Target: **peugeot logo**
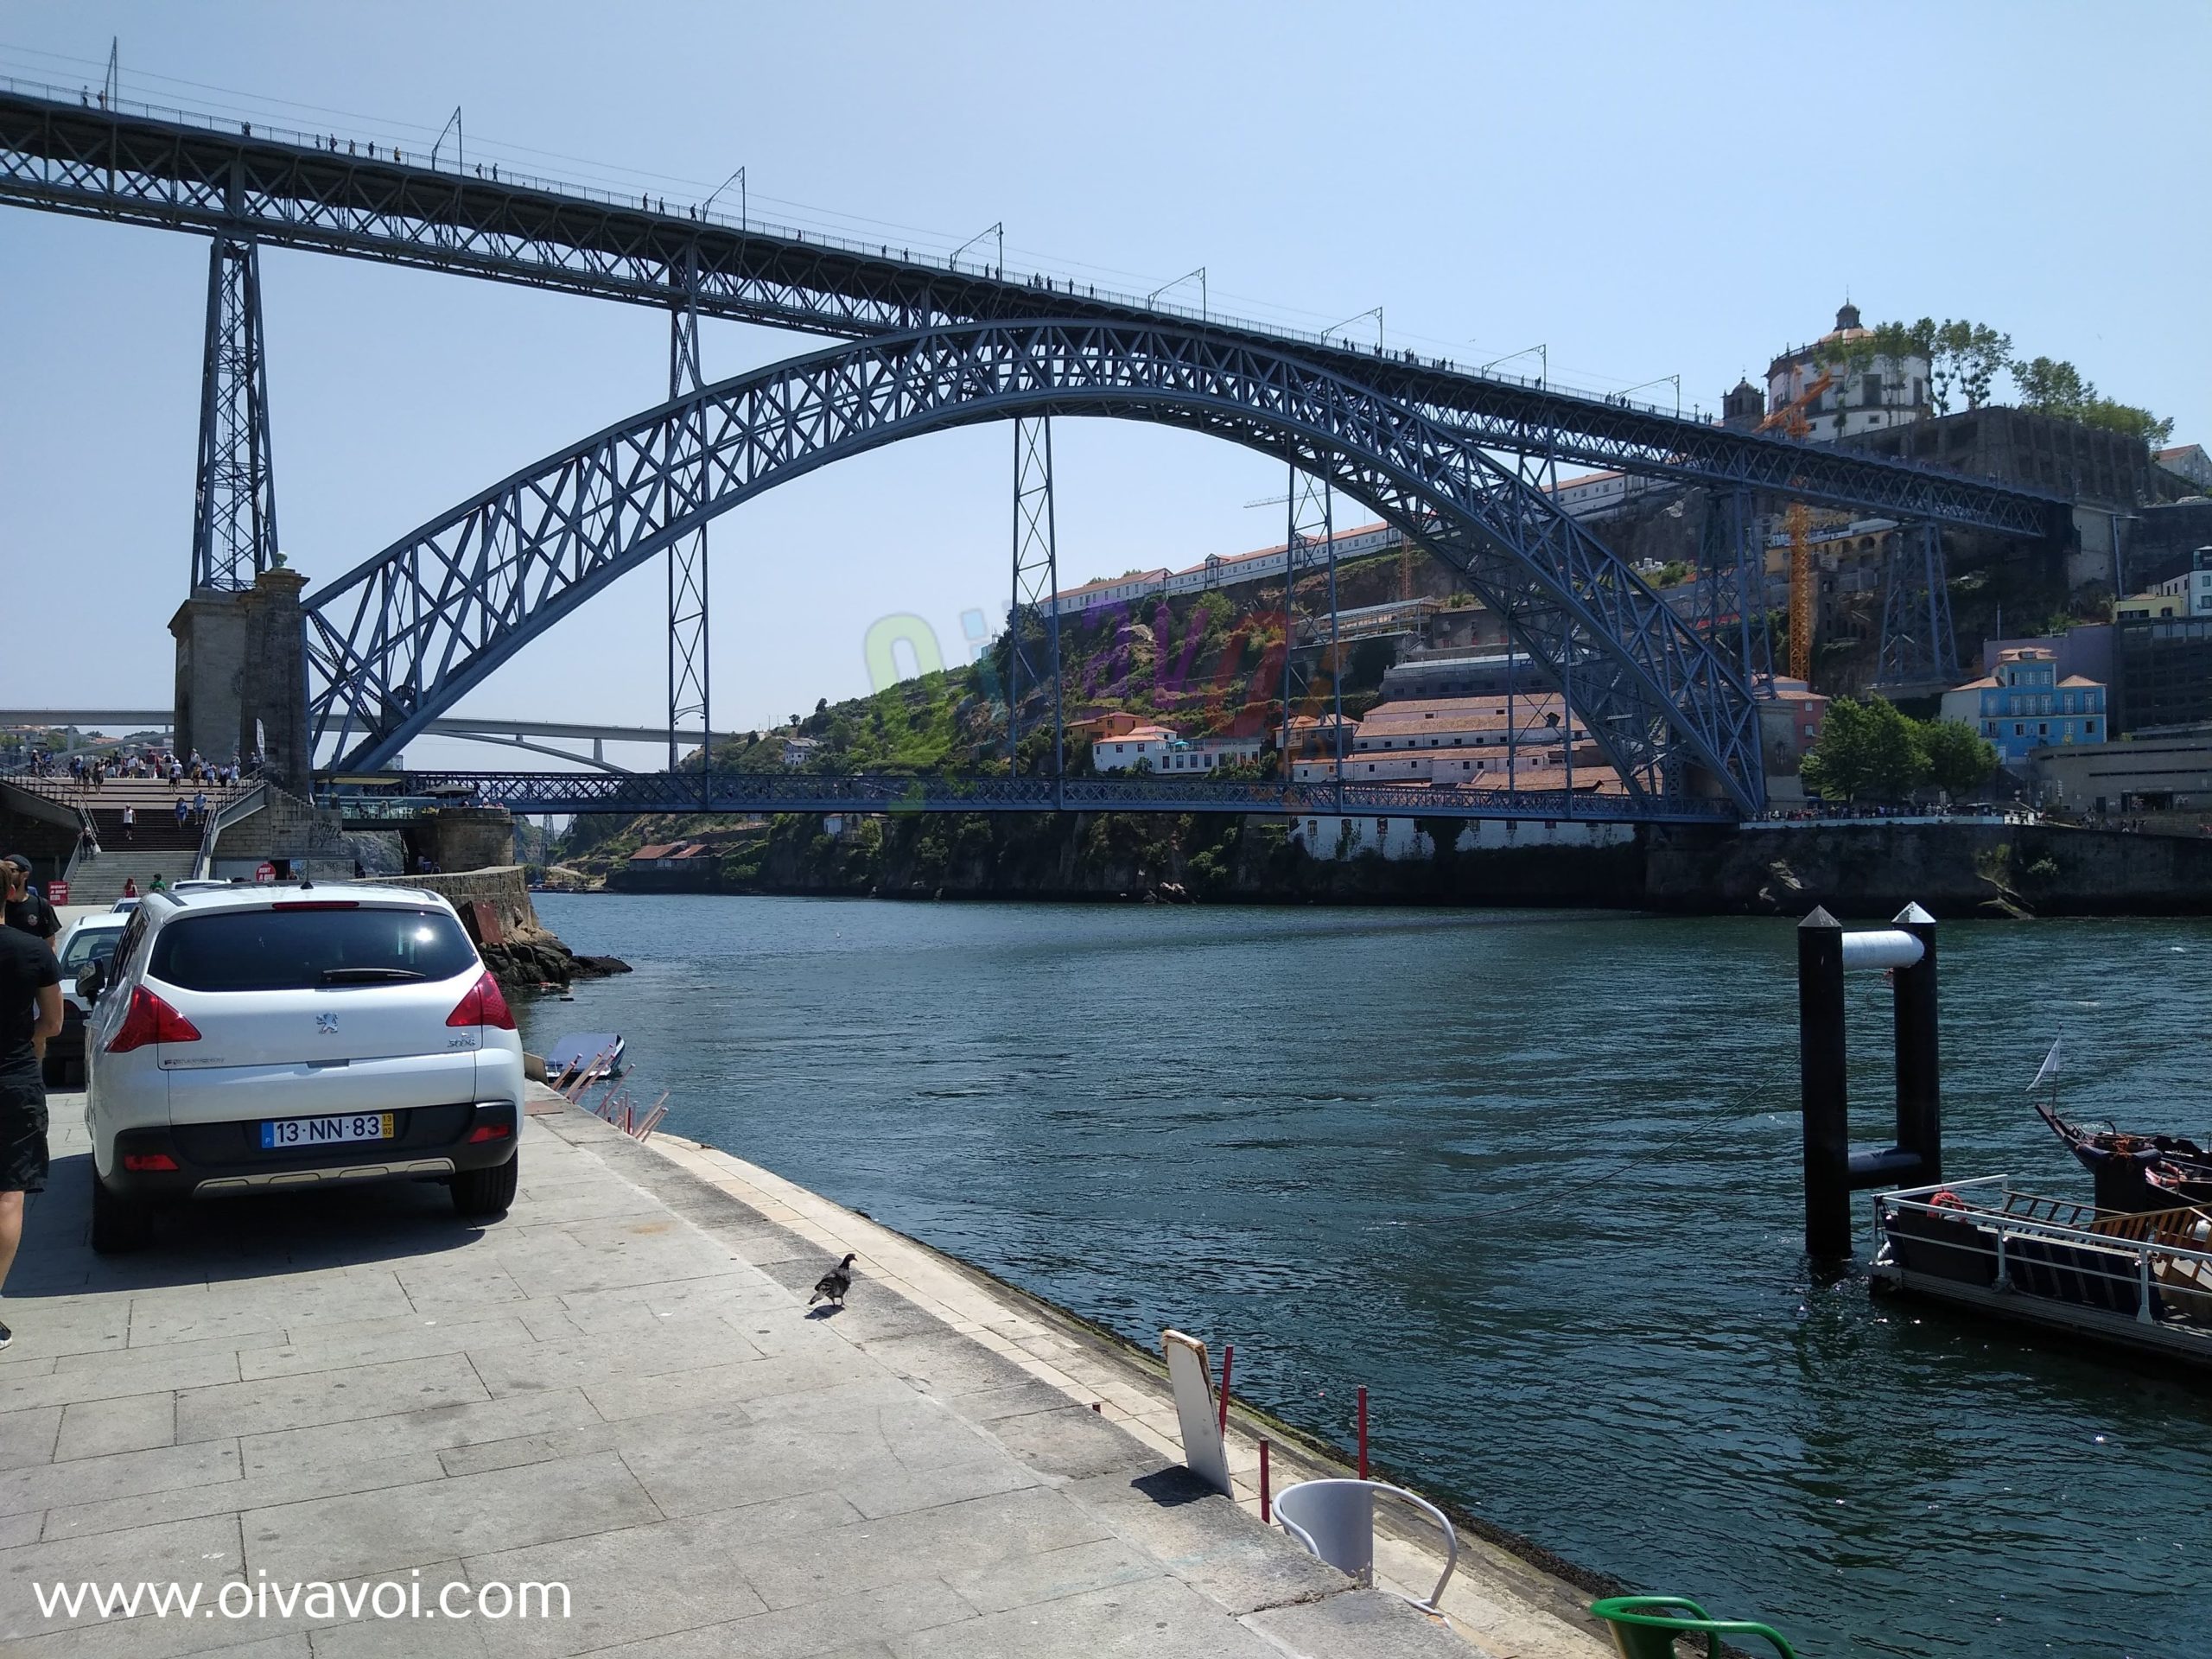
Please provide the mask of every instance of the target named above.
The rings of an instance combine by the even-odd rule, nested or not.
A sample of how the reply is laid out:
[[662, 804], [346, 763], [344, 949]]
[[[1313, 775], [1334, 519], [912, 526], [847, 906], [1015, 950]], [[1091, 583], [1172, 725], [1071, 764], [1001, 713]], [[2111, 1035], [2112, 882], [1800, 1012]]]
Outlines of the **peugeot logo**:
[[315, 1015], [317, 1031], [321, 1034], [336, 1034], [338, 1027], [335, 1014], [321, 1013]]

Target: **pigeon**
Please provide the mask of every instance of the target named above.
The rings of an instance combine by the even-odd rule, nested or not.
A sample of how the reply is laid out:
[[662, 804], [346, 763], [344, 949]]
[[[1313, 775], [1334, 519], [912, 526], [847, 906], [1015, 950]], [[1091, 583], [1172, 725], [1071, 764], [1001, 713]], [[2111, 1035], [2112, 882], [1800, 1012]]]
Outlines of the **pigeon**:
[[856, 1258], [855, 1254], [848, 1253], [838, 1264], [817, 1281], [808, 1304], [810, 1307], [817, 1301], [826, 1300], [841, 1306], [852, 1282], [851, 1265]]

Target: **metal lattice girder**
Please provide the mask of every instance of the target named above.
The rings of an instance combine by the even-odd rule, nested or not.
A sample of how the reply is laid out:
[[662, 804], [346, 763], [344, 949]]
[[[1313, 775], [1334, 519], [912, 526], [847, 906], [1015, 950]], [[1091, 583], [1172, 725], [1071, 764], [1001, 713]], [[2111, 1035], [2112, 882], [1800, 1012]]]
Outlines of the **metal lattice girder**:
[[1069, 321], [972, 326], [869, 339], [733, 378], [630, 418], [520, 471], [396, 543], [308, 599], [315, 752], [352, 768], [387, 764], [410, 738], [531, 639], [679, 536], [779, 482], [905, 438], [956, 426], [1046, 414], [1143, 420], [1218, 436], [1321, 475], [1462, 572], [1474, 594], [1510, 622], [1518, 645], [1556, 683], [1572, 639], [1580, 652], [1570, 697], [1636, 798], [1656, 805], [1709, 789], [1755, 812], [1764, 801], [1758, 725], [1751, 693], [1733, 670], [1585, 528], [1463, 435], [1321, 366], [1198, 330]]
[[1752, 500], [1745, 492], [1710, 492], [1701, 531], [1694, 616], [1694, 626], [1722, 652], [1733, 657], [1740, 674], [1759, 696], [1771, 696], [1773, 683], [1764, 550], [1759, 544]]
[[1058, 588], [1050, 414], [1017, 418], [1014, 423], [1014, 465], [1011, 606], [1008, 617], [1008, 753], [1010, 766], [1019, 771], [1022, 701], [1039, 686], [1050, 687], [1053, 743], [1046, 770], [1056, 778], [1064, 770], [1065, 737], [1058, 611], [1050, 601]]
[[[709, 762], [710, 743], [708, 531], [702, 522], [696, 531], [671, 541], [668, 555], [668, 687], [669, 770], [677, 770], [684, 734], [695, 720], [700, 736], [702, 769]], [[696, 391], [702, 387], [697, 309], [687, 299], [671, 308], [670, 397], [674, 401]], [[683, 436], [682, 449], [696, 460], [690, 483], [693, 498], [702, 499], [706, 483], [702, 435], [695, 429]]]
[[[0, 202], [170, 228], [251, 235], [264, 242], [664, 307], [696, 266], [702, 314], [844, 336], [977, 321], [1057, 316], [1120, 322], [1173, 321], [1180, 308], [1065, 283], [998, 276], [908, 257], [905, 250], [737, 226], [540, 181], [476, 177], [191, 121], [127, 114], [17, 90], [0, 92]], [[1304, 338], [1213, 315], [1202, 325], [1228, 340], [1301, 355], [1421, 410], [1490, 448], [1707, 483], [1790, 493], [1807, 501], [2039, 539], [2067, 533], [2066, 503], [2038, 492], [1770, 435], [1739, 433], [1638, 405], [1465, 372], [1430, 359]]]
[[[1325, 816], [1346, 815], [1625, 822], [1726, 823], [1734, 817], [1726, 800], [1694, 799], [1658, 804], [1591, 791], [1483, 790], [1365, 784], [1298, 785], [1123, 774], [1081, 779], [886, 774], [745, 773], [716, 771], [707, 779], [705, 809], [717, 812], [1039, 812], [1058, 810]], [[404, 772], [389, 792], [324, 791], [319, 803], [341, 810], [349, 826], [402, 822], [460, 798], [523, 814], [644, 813], [702, 810], [699, 780], [662, 773], [508, 772]]]
[[191, 565], [193, 588], [237, 590], [251, 588], [258, 573], [275, 564], [278, 549], [257, 249], [251, 241], [218, 236], [211, 247]]
[[[1286, 773], [1292, 765], [1291, 721], [1299, 716], [1330, 717], [1336, 782], [1342, 781], [1343, 748], [1340, 644], [1332, 493], [1326, 477], [1310, 474], [1293, 461], [1288, 480], [1284, 607], [1284, 648], [1280, 741]], [[1329, 701], [1324, 709], [1316, 687], [1316, 675], [1325, 677]]]
[[1887, 686], [1918, 688], [1955, 685], [1961, 677], [1940, 529], [1930, 523], [1901, 526], [1894, 534], [1887, 563], [1878, 683]]

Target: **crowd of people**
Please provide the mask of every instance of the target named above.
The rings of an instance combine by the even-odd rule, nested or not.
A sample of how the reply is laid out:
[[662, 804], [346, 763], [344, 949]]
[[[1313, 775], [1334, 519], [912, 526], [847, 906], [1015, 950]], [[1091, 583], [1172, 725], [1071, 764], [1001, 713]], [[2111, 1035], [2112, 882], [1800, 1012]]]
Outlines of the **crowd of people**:
[[1856, 803], [1809, 803], [1802, 806], [1770, 807], [1759, 815], [1760, 821], [1809, 823], [1843, 820], [1898, 819], [1911, 820], [1955, 819], [1999, 819], [2012, 823], [2033, 823], [2041, 817], [2038, 810], [2024, 804], [1976, 803], [1946, 804]]
[[[243, 758], [235, 751], [229, 761], [220, 763], [204, 758], [196, 749], [184, 756], [169, 750], [149, 747], [140, 750], [119, 750], [112, 754], [73, 753], [67, 757], [67, 773], [77, 785], [98, 790], [111, 779], [147, 779], [219, 788], [236, 788], [261, 772], [263, 758], [257, 748]], [[33, 752], [29, 768], [34, 776], [58, 777], [63, 774], [50, 752]]]

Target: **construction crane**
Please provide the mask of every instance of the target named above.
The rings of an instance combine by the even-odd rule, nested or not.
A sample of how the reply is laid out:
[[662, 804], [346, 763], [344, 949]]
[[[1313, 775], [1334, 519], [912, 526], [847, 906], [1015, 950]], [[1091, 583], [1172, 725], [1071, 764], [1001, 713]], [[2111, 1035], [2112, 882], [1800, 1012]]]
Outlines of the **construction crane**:
[[[1789, 677], [1809, 686], [1817, 607], [1817, 579], [1809, 539], [1810, 513], [1802, 501], [1791, 501], [1783, 515], [1789, 553]], [[1784, 435], [1802, 442], [1810, 432], [1805, 412], [1834, 383], [1834, 371], [1824, 369], [1797, 397], [1779, 405], [1760, 423], [1759, 430], [1780, 429]]]

